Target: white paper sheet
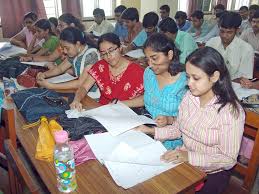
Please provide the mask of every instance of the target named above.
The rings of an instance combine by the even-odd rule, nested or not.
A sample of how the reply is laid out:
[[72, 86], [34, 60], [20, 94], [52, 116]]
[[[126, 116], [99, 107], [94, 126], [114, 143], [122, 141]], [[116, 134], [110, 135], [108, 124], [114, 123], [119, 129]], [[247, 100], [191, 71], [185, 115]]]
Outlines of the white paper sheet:
[[75, 110], [70, 110], [66, 111], [68, 118], [77, 118], [81, 116], [82, 117], [91, 117], [95, 119], [101, 123], [107, 130], [110, 134], [114, 136], [118, 135], [143, 124], [156, 124], [153, 120], [147, 117], [142, 115], [138, 115], [132, 110], [128, 107], [122, 103], [118, 102], [117, 104], [110, 104], [102, 106], [97, 108], [82, 112], [79, 112]]
[[114, 137], [107, 133], [102, 134], [86, 135], [85, 137], [87, 141], [98, 160], [104, 163], [116, 184], [126, 189], [151, 178], [165, 171], [178, 165], [165, 163], [160, 161], [160, 157], [166, 150], [162, 143], [154, 140], [148, 136], [140, 132], [136, 131], [127, 131], [127, 132], [118, 136]]
[[48, 79], [46, 80], [50, 83], [61, 83], [66, 82], [77, 79], [77, 77], [75, 77], [67, 73], [54, 77]]
[[240, 100], [251, 95], [255, 94], [259, 94], [259, 90], [253, 89], [249, 89], [241, 87], [242, 86], [238, 83], [232, 82], [232, 86], [237, 96]]
[[13, 46], [8, 42], [0, 42], [0, 52], [4, 51], [5, 50], [9, 49]]
[[1, 55], [7, 58], [13, 56], [15, 56], [21, 54], [26, 54], [27, 52], [28, 51], [23, 48], [12, 45], [11, 46], [11, 47], [7, 49], [5, 49], [1, 51], [0, 50], [0, 55]]
[[21, 62], [21, 63], [30, 65], [34, 66], [38, 66], [43, 67], [49, 63], [50, 62]]
[[126, 53], [125, 55], [133, 58], [138, 58], [136, 59], [140, 58], [145, 57], [145, 55], [142, 49], [135, 49], [137, 50], [133, 50]]

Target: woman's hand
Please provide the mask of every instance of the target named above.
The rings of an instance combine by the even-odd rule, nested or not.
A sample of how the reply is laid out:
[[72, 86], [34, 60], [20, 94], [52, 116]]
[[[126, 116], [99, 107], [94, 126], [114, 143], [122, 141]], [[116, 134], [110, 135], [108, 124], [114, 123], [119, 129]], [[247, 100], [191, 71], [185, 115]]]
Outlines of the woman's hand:
[[81, 102], [75, 100], [70, 104], [70, 108], [73, 109], [77, 109], [80, 113], [83, 109], [83, 107]]
[[156, 117], [155, 121], [158, 127], [163, 127], [169, 124], [169, 121], [167, 116], [164, 116], [160, 115]]
[[55, 69], [53, 68], [57, 67], [56, 63], [54, 62], [50, 62], [46, 64], [45, 67], [46, 67], [50, 70]]
[[241, 86], [245, 88], [251, 88], [253, 86], [253, 82], [252, 82], [249, 80], [245, 78], [241, 78], [240, 81]]
[[23, 56], [25, 57], [20, 57], [20, 61], [23, 62], [25, 62], [32, 61], [32, 57], [28, 56]]
[[169, 150], [162, 155], [160, 159], [165, 162], [166, 162], [170, 163], [169, 162], [177, 164], [176, 163], [184, 162], [188, 162], [188, 152], [186, 151], [181, 150], [177, 149], [175, 150]]
[[154, 135], [155, 133], [155, 129], [144, 125], [142, 125], [137, 127], [136, 126], [135, 130], [140, 131], [144, 133]]
[[37, 81], [40, 80], [38, 81], [43, 80], [47, 77], [46, 76], [43, 72], [39, 72], [36, 77]]
[[49, 83], [46, 79], [42, 78], [44, 79], [37, 79], [37, 84], [41, 87], [48, 88], [46, 89], [51, 89], [51, 83]]

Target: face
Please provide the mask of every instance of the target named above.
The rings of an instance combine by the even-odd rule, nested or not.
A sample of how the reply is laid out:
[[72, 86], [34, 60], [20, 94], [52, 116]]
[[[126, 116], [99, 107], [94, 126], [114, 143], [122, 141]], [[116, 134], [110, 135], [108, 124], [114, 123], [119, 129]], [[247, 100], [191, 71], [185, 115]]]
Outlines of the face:
[[30, 30], [34, 29], [33, 28], [33, 25], [34, 21], [30, 18], [26, 18], [24, 21], [24, 26], [28, 28]]
[[115, 20], [121, 24], [124, 22], [121, 20], [121, 14], [123, 13], [117, 12], [115, 14]]
[[229, 45], [231, 43], [235, 36], [237, 31], [237, 29], [233, 28], [226, 28], [220, 27], [220, 30], [219, 35], [224, 46], [225, 45]]
[[101, 57], [109, 63], [112, 67], [118, 64], [119, 59], [120, 61], [121, 53], [121, 48], [114, 44], [110, 42], [106, 41], [105, 41], [101, 43], [100, 42], [99, 50]]
[[38, 39], [42, 39], [47, 37], [49, 33], [49, 32], [48, 28], [47, 30], [44, 30], [35, 26], [35, 28]]
[[160, 17], [163, 19], [167, 18], [168, 16], [169, 18], [169, 14], [170, 13], [166, 12], [166, 10], [160, 10]]
[[60, 20], [58, 22], [58, 26], [57, 27], [60, 32], [61, 32], [66, 28], [70, 26], [66, 23]]
[[156, 32], [157, 32], [156, 26], [155, 28], [154, 26], [152, 27], [145, 28], [145, 32], [146, 32], [148, 37], [152, 34]]
[[94, 15], [94, 20], [99, 26], [101, 24], [104, 19], [105, 18], [101, 15], [99, 14], [95, 14], [97, 15]]
[[76, 44], [73, 44], [63, 40], [62, 39], [60, 43], [64, 54], [71, 58], [77, 56], [79, 52], [80, 44], [78, 41]]
[[168, 53], [168, 55], [166, 55], [162, 52], [159, 52], [153, 51], [153, 49], [149, 47], [148, 47], [144, 50], [145, 54], [145, 55], [148, 61], [149, 66], [153, 71], [156, 75], [160, 75], [164, 73], [168, 72], [169, 66], [170, 65], [173, 58], [173, 52], [171, 49]]
[[182, 18], [178, 18], [180, 19], [176, 19], [176, 22], [178, 26], [183, 26], [185, 24], [186, 20]]
[[253, 18], [251, 22], [252, 28], [254, 32], [255, 33], [257, 33], [255, 34], [259, 33], [259, 18]]
[[242, 19], [242, 20], [246, 20], [248, 17], [249, 12], [248, 11], [244, 9], [245, 10], [240, 10], [239, 13]]
[[206, 96], [207, 94], [212, 92], [212, 87], [216, 81], [219, 79], [215, 79], [213, 75], [213, 77], [209, 77], [203, 70], [193, 65], [189, 62], [187, 62], [186, 65], [186, 70], [188, 81], [188, 85], [191, 92], [194, 96], [201, 97]]
[[129, 20], [124, 19], [123, 21], [124, 25], [128, 28], [126, 29], [131, 29], [135, 26], [136, 22], [137, 21], [133, 20], [135, 21]]
[[256, 11], [257, 10], [249, 10], [249, 18], [252, 18], [254, 14]]
[[195, 17], [193, 17], [191, 18], [193, 27], [198, 29], [199, 28], [200, 28], [203, 22], [203, 19], [199, 19]]

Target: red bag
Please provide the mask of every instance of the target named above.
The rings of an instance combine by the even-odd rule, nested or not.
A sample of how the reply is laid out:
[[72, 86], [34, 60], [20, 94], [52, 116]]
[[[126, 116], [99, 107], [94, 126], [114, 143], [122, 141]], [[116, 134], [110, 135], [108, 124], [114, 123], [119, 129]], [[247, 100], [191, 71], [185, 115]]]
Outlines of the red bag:
[[21, 75], [17, 76], [17, 80], [18, 84], [27, 88], [36, 87], [37, 87], [36, 77], [39, 72], [44, 72], [47, 70], [43, 69], [38, 69], [30, 67], [26, 69]]

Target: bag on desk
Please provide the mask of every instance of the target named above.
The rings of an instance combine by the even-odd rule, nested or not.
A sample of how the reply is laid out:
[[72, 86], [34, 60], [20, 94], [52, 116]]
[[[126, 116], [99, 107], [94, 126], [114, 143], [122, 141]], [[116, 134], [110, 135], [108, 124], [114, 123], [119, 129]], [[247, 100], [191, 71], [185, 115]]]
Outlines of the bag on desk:
[[18, 57], [12, 57], [14, 58], [9, 58], [5, 60], [0, 61], [0, 71], [1, 77], [5, 77], [9, 78], [11, 77], [15, 78], [23, 72], [24, 72], [28, 65], [24, 64], [20, 62]]
[[26, 120], [29, 122], [34, 122], [38, 120], [41, 116], [45, 116], [49, 118], [52, 117], [59, 115], [65, 112], [65, 110], [69, 109], [69, 105], [68, 104], [57, 92], [45, 89], [39, 88], [33, 88], [31, 89], [30, 89], [19, 91], [14, 94], [11, 95], [18, 109]]
[[243, 99], [242, 100], [241, 102], [243, 107], [246, 108], [247, 108], [252, 111], [257, 113], [258, 115], [259, 113], [259, 94], [253, 94], [255, 95], [251, 95]]

